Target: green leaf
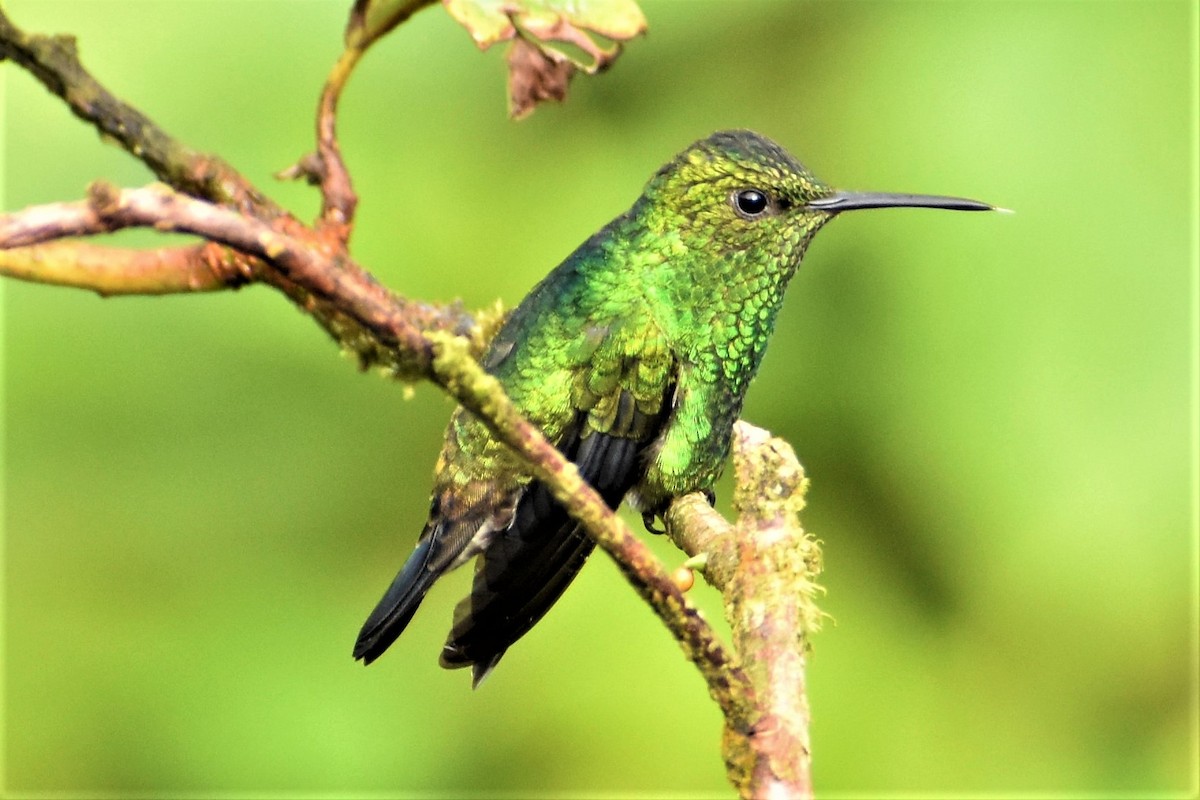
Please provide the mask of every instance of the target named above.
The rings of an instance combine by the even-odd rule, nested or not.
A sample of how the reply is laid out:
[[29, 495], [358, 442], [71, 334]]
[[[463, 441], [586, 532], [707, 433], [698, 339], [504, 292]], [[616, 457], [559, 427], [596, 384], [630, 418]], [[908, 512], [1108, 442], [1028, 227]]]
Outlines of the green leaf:
[[519, 28], [540, 40], [553, 39], [571, 41], [585, 30], [615, 41], [626, 41], [646, 30], [646, 19], [635, 1], [627, 0], [443, 0], [446, 10], [469, 31], [482, 50], [498, 42], [512, 39]]
[[594, 75], [610, 66], [620, 53], [622, 43], [646, 31], [646, 19], [634, 0], [443, 0], [446, 10], [466, 28], [481, 49], [486, 49], [499, 42], [513, 41], [508, 57], [510, 104], [510, 114], [517, 118], [527, 115], [540, 102], [550, 99], [564, 100], [568, 82], [577, 69]]

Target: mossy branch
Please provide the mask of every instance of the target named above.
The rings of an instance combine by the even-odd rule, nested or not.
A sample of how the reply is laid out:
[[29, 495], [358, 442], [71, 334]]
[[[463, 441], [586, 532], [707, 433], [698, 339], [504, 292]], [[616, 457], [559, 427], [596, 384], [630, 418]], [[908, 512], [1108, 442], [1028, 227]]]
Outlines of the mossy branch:
[[814, 602], [821, 589], [817, 581], [822, 565], [819, 544], [799, 523], [808, 481], [789, 444], [741, 420], [734, 428], [733, 458], [736, 475], [734, 506], [738, 516], [732, 525], [711, 509], [701, 494], [685, 496], [673, 503], [666, 517], [668, 535], [689, 555], [703, 555], [705, 579], [721, 592], [740, 667], [749, 679], [748, 697], [737, 706], [748, 710], [749, 717], [725, 728], [724, 751], [730, 779], [744, 797], [812, 797], [811, 753], [805, 675], [810, 636], [819, 629], [823, 615]]
[[648, 602], [678, 640], [688, 658], [701, 670], [712, 696], [729, 719], [742, 719], [747, 710], [740, 707], [749, 688], [747, 679], [704, 618], [674, 582], [664, 566], [582, 478], [576, 466], [551, 445], [536, 427], [520, 416], [496, 379], [482, 369], [464, 340], [444, 334], [430, 334], [435, 353], [433, 365], [436, 378], [463, 405], [485, 421], [494, 434], [524, 458], [535, 476], [549, 487], [554, 496], [615, 561], [642, 597]]

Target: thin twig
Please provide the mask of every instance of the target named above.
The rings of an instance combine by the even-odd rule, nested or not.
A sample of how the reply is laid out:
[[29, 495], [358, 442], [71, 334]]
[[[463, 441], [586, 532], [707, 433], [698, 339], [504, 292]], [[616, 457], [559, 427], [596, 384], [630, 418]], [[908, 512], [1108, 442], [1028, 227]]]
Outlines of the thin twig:
[[320, 187], [323, 202], [316, 226], [322, 234], [344, 245], [349, 241], [358, 200], [349, 172], [342, 156], [336, 133], [337, 111], [341, 94], [360, 59], [374, 42], [422, 8], [432, 5], [437, 0], [412, 0], [382, 4], [358, 0], [351, 10], [345, 34], [345, 48], [333, 65], [322, 88], [316, 116], [316, 132], [317, 150], [280, 174], [284, 178], [305, 177]]
[[736, 542], [733, 526], [710, 505], [706, 497], [699, 492], [678, 498], [671, 503], [664, 518], [667, 535], [679, 548], [692, 557], [704, 556], [702, 573], [709, 584], [722, 591], [728, 583], [736, 566], [737, 557]]
[[343, 243], [348, 241], [358, 200], [348, 171], [342, 157], [336, 135], [336, 122], [337, 106], [341, 92], [364, 51], [357, 48], [346, 48], [336, 62], [327, 78], [320, 97], [317, 116], [317, 152], [322, 205], [319, 224]]

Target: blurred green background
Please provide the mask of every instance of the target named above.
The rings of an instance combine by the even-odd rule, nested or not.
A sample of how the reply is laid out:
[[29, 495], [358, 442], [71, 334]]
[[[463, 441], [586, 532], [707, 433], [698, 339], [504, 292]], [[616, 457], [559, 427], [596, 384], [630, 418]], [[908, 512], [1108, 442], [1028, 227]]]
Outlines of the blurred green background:
[[[819, 794], [1183, 794], [1196, 790], [1196, 533], [1195, 4], [1187, 2], [644, 2], [651, 34], [633, 43], [608, 75], [575, 80], [570, 100], [517, 125], [505, 120], [502, 55], [482, 54], [439, 7], [421, 13], [369, 55], [343, 98], [342, 141], [362, 199], [353, 252], [387, 284], [418, 298], [512, 303], [591, 232], [626, 207], [655, 168], [691, 141], [721, 127], [754, 127], [785, 144], [827, 181], [849, 188], [963, 194], [1017, 209], [1013, 217], [890, 210], [846, 216], [820, 234], [796, 280], [743, 416], [791, 440], [814, 481], [805, 522], [826, 544], [829, 626], [817, 637], [809, 674]], [[4, 734], [8, 791], [29, 792], [496, 795], [726, 795], [716, 710], [676, 646], [602, 555], [478, 692], [435, 660], [468, 571], [438, 585], [397, 647], [366, 671], [349, 658], [353, 636], [420, 532], [448, 401], [427, 385], [406, 401], [400, 386], [357, 372], [315, 326], [265, 287], [212, 296], [104, 299], [79, 291], [4, 282]], [[85, 61], [108, 86], [193, 146], [219, 153], [305, 218], [316, 212], [315, 191], [269, 178], [309, 149], [316, 92], [339, 47], [348, 2], [109, 2], [5, 0], [4, 9], [27, 30], [77, 34]], [[140, 186], [149, 173], [86, 128], [20, 70], [4, 65], [5, 208], [79, 197], [92, 178]], [[721, 615], [712, 591], [692, 592], [713, 618]], [[114, 241], [150, 246], [164, 240], [138, 233]]]

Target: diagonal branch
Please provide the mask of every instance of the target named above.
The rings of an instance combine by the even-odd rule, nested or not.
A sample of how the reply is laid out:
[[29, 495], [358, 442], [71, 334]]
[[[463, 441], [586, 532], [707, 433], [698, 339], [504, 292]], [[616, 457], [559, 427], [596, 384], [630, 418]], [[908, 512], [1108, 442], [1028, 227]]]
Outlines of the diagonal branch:
[[700, 669], [711, 695], [724, 712], [728, 726], [738, 727], [750, 716], [746, 704], [750, 681], [700, 612], [679, 589], [661, 562], [582, 478], [574, 464], [564, 457], [531, 423], [521, 417], [496, 380], [482, 369], [461, 338], [438, 334], [429, 337], [435, 349], [433, 368], [439, 382], [467, 408], [485, 420], [495, 434], [528, 462], [535, 476], [550, 488], [555, 497], [615, 561], [640, 595], [648, 602], [682, 646], [686, 656]]
[[[530, 423], [520, 416], [494, 377], [486, 374], [475, 359], [480, 344], [446, 329], [424, 332], [410, 322], [404, 307], [394, 296], [379, 296], [367, 274], [349, 261], [330, 256], [262, 222], [222, 207], [181, 195], [162, 185], [125, 190], [96, 182], [84, 202], [47, 204], [0, 217], [0, 248], [16, 244], [28, 263], [40, 252], [62, 263], [71, 245], [43, 243], [67, 236], [102, 234], [134, 226], [195, 234], [258, 260], [278, 271], [237, 273], [241, 280], [260, 279], [293, 290], [289, 294], [303, 295], [316, 316], [324, 303], [332, 304], [341, 321], [363, 326], [397, 353], [422, 361], [420, 371], [489, 423], [498, 436], [517, 451], [571, 513], [615, 560], [645, 599], [655, 608], [707, 680], [711, 693], [731, 719], [743, 719], [747, 712], [737, 704], [744, 695], [745, 678], [706, 621], [675, 585], [661, 563], [581, 478], [576, 468]], [[168, 282], [193, 291], [186, 278], [204, 248], [176, 248], [169, 257], [149, 260], [160, 269], [152, 279], [163, 292]], [[121, 262], [85, 276], [89, 288], [109, 288], [112, 277], [138, 263], [128, 250]], [[74, 285], [82, 285], [79, 274], [89, 258], [59, 271]], [[4, 271], [21, 277], [13, 268]]]
[[[488, 422], [498, 436], [524, 457], [557, 498], [615, 560], [645, 599], [653, 606], [703, 673], [711, 692], [731, 719], [744, 719], [746, 711], [738, 706], [746, 680], [704, 619], [673, 582], [661, 563], [581, 478], [576, 468], [530, 423], [520, 416], [494, 377], [486, 374], [475, 359], [480, 345], [449, 330], [423, 331], [411, 322], [404, 307], [394, 296], [377, 293], [383, 289], [348, 259], [331, 256], [263, 222], [219, 206], [179, 194], [162, 185], [123, 190], [104, 183], [94, 183], [86, 201], [38, 206], [0, 217], [0, 248], [15, 244], [29, 254], [35, 246], [67, 236], [94, 235], [136, 226], [194, 234], [261, 261], [279, 272], [241, 273], [242, 279], [256, 278], [292, 289], [320, 319], [320, 309], [331, 306], [339, 323], [360, 325], [398, 355], [419, 361], [419, 370]], [[187, 267], [169, 276], [157, 275], [155, 281], [186, 284], [185, 272], [194, 266], [184, 255], [197, 249], [181, 248], [173, 261], [157, 260], [159, 268]], [[48, 251], [61, 261], [66, 244]], [[98, 288], [102, 279], [95, 274], [89, 288]], [[135, 260], [127, 254], [125, 267]]]
[[27, 34], [15, 27], [0, 7], [0, 60], [9, 59], [26, 69], [52, 93], [63, 99], [74, 113], [144, 163], [164, 182], [186, 193], [269, 218], [286, 213], [222, 159], [193, 150], [169, 136], [145, 115], [110, 93], [84, 69], [79, 59], [75, 38], [68, 36], [47, 36]]

